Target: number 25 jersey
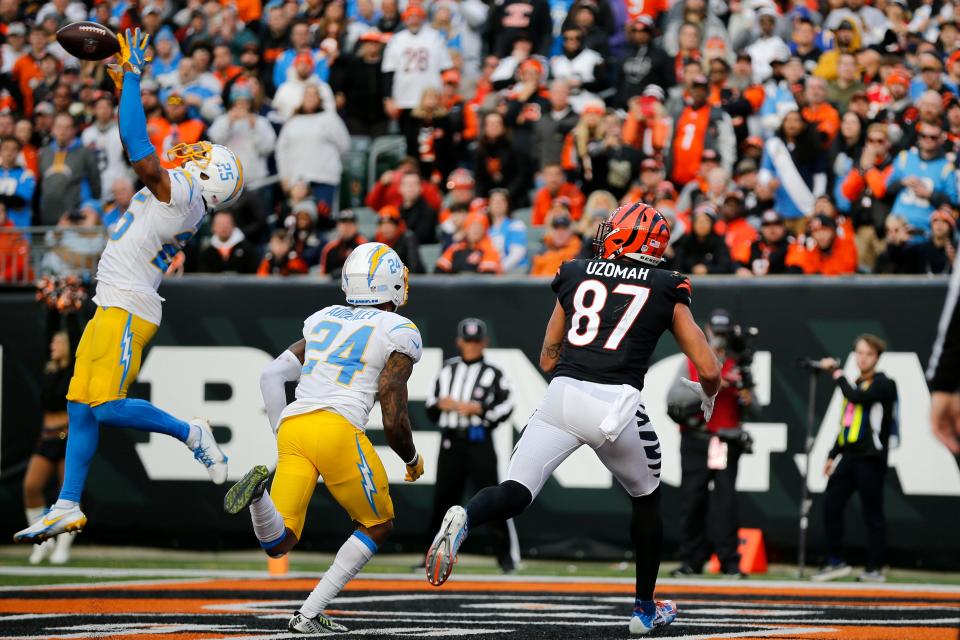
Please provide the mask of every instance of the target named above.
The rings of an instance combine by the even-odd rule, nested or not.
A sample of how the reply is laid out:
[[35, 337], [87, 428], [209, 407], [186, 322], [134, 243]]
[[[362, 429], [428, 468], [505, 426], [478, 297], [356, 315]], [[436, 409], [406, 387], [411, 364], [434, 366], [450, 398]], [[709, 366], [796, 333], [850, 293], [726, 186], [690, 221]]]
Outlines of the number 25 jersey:
[[642, 390], [647, 369], [660, 336], [671, 327], [676, 303], [689, 305], [691, 300], [691, 286], [688, 278], [678, 273], [644, 266], [636, 262], [604, 260], [572, 260], [562, 265], [551, 285], [564, 312], [566, 320], [560, 358], [553, 375], [602, 384], [626, 384]]
[[373, 308], [336, 305], [324, 308], [311, 316], [304, 322], [303, 335], [306, 345], [304, 363], [296, 392], [296, 400], [283, 411], [281, 419], [322, 409], [337, 413], [362, 430], [367, 423], [378, 389], [379, 376], [391, 354], [396, 351], [406, 355], [418, 362], [422, 354], [422, 339], [416, 326], [408, 319], [398, 314]]
[[206, 207], [196, 180], [182, 170], [169, 170], [171, 190], [170, 203], [162, 203], [145, 187], [135, 194], [127, 210], [117, 221], [109, 233], [109, 240], [98, 264], [96, 302], [101, 307], [117, 306], [153, 324], [160, 325], [162, 299], [157, 292], [164, 274], [173, 258], [193, 236], [206, 213]]

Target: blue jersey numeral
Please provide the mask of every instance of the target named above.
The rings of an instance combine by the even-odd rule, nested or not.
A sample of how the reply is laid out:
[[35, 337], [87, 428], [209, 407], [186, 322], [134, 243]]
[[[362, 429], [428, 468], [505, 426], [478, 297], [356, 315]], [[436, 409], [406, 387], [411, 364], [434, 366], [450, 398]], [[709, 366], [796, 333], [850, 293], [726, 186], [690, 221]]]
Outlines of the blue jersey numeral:
[[317, 324], [311, 332], [310, 338], [306, 344], [307, 352], [317, 353], [317, 357], [308, 357], [302, 369], [302, 373], [307, 375], [311, 374], [318, 363], [322, 361], [340, 368], [336, 381], [340, 385], [349, 386], [352, 382], [354, 376], [365, 368], [366, 363], [362, 358], [365, 352], [374, 328], [368, 325], [359, 328], [344, 340], [324, 359], [321, 354], [329, 349], [342, 328], [340, 323], [329, 321], [325, 321]]

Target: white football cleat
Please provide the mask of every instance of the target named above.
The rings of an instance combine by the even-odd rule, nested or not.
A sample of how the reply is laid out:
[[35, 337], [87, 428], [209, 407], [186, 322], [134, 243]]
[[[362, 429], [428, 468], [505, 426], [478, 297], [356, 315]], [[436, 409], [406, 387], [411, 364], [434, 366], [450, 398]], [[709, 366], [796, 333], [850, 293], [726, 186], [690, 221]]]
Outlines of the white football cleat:
[[29, 564], [33, 565], [37, 565], [44, 561], [49, 556], [53, 553], [56, 546], [56, 543], [54, 539], [49, 539], [37, 545], [35, 545], [28, 559]]
[[88, 521], [78, 505], [66, 509], [54, 506], [45, 514], [30, 526], [16, 533], [13, 538], [14, 542], [39, 543], [66, 532], [81, 531]]
[[349, 631], [346, 627], [332, 620], [323, 614], [319, 614], [313, 618], [308, 618], [298, 610], [288, 623], [288, 630], [295, 634], [315, 635], [331, 633], [345, 632]]
[[468, 522], [467, 514], [464, 508], [460, 506], [453, 506], [446, 513], [440, 529], [427, 553], [425, 566], [428, 582], [434, 586], [440, 586], [447, 580], [457, 559], [458, 550], [467, 536]]
[[199, 440], [191, 450], [195, 459], [205, 466], [213, 482], [218, 485], [222, 484], [226, 481], [228, 469], [227, 458], [218, 445], [213, 435], [208, 421], [204, 419], [193, 419], [188, 423], [199, 428], [201, 434]]
[[673, 622], [677, 616], [678, 610], [675, 604], [671, 600], [655, 601], [655, 611], [653, 615], [646, 615], [639, 609], [635, 609], [629, 624], [629, 630], [632, 635], [645, 635], [650, 633], [655, 629], [667, 626]]

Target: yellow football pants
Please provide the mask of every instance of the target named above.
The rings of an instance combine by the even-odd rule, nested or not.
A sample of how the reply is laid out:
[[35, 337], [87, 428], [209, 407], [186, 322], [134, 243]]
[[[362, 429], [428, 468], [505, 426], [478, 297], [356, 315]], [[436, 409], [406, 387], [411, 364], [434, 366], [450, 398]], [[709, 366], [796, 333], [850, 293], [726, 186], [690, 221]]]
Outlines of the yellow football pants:
[[96, 406], [111, 401], [125, 398], [130, 384], [137, 376], [140, 369], [143, 349], [156, 333], [159, 327], [119, 307], [98, 308], [94, 317], [86, 326], [76, 351], [74, 374], [69, 385], [67, 400]]
[[321, 410], [287, 418], [280, 425], [277, 441], [279, 458], [270, 494], [287, 527], [300, 537], [304, 525], [307, 508], [317, 483], [318, 476], [322, 478], [333, 497], [347, 512], [352, 520], [368, 528], [392, 520], [394, 514], [387, 476], [379, 457], [366, 435], [338, 414]]

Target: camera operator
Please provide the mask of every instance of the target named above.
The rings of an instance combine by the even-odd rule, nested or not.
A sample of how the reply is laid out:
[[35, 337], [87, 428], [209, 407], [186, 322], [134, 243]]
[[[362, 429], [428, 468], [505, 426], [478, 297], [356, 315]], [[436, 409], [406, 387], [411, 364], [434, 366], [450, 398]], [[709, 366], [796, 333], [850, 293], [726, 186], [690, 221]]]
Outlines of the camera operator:
[[885, 342], [877, 336], [863, 333], [854, 343], [854, 354], [860, 374], [852, 385], [845, 377], [839, 362], [831, 357], [819, 361], [819, 368], [830, 373], [844, 396], [839, 433], [835, 444], [829, 454], [823, 473], [829, 477], [824, 500], [824, 519], [828, 548], [828, 562], [811, 578], [816, 581], [826, 581], [849, 575], [852, 571], [843, 558], [844, 510], [853, 493], [859, 493], [868, 539], [865, 569], [857, 580], [864, 582], [884, 582], [883, 558], [886, 541], [886, 526], [883, 505], [883, 496], [889, 446], [895, 447], [899, 439], [897, 411], [898, 394], [895, 382], [875, 369], [879, 358], [886, 348]]
[[[683, 503], [683, 517], [680, 548], [681, 566], [671, 573], [675, 578], [701, 573], [712, 549], [717, 552], [723, 576], [736, 579], [745, 577], [739, 567], [737, 498], [735, 487], [740, 454], [751, 452], [752, 439], [741, 427], [744, 414], [753, 408], [753, 382], [750, 366], [754, 355], [749, 340], [757, 334], [755, 328], [744, 328], [733, 324], [729, 313], [718, 308], [711, 313], [706, 329], [707, 338], [722, 365], [722, 384], [711, 419], [704, 424], [702, 414], [696, 414], [691, 403], [684, 405], [692, 409], [683, 416], [674, 400], [668, 399], [669, 411], [681, 429], [681, 491]], [[688, 375], [696, 381], [696, 369], [688, 362]]]

